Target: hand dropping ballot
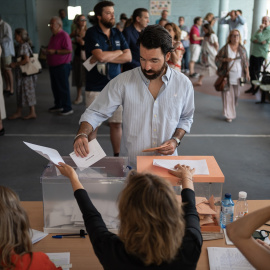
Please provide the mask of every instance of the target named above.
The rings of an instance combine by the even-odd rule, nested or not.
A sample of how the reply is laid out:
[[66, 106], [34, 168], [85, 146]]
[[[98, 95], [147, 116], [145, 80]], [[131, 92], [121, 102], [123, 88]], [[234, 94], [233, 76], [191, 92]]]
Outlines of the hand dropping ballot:
[[[77, 157], [74, 152], [70, 153], [70, 156], [73, 160], [79, 169], [82, 170], [90, 166], [106, 156], [105, 152], [103, 150], [95, 138], [94, 140], [90, 141], [88, 145], [89, 145], [90, 153], [85, 158]], [[57, 150], [51, 148], [33, 144], [26, 142], [24, 142], [27, 146], [48, 160], [52, 162], [58, 166], [59, 162], [65, 163], [61, 156]], [[57, 175], [61, 175], [61, 174], [57, 168], [56, 169]]]
[[83, 158], [79, 156], [78, 158], [75, 153], [76, 152], [72, 152], [70, 155], [73, 160], [79, 169], [82, 170], [90, 166], [95, 163], [107, 155], [105, 153], [96, 139], [93, 140], [88, 143], [88, 144], [90, 152], [89, 153], [86, 157]]

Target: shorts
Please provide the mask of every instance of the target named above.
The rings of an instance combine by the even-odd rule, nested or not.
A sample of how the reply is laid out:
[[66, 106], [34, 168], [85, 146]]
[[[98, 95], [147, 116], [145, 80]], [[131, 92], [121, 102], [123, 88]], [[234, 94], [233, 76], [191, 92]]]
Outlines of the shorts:
[[6, 57], [1, 57], [1, 67], [4, 68], [9, 68], [7, 69], [11, 68], [6, 66], [9, 66], [12, 62], [12, 56], [10, 55]]
[[198, 44], [190, 44], [190, 61], [197, 62], [199, 59], [201, 50], [201, 46]]
[[[109, 123], [122, 123], [122, 116], [123, 108], [121, 104], [108, 120]], [[89, 107], [95, 99], [96, 99], [100, 92], [92, 91], [85, 91], [85, 97], [86, 107]]]

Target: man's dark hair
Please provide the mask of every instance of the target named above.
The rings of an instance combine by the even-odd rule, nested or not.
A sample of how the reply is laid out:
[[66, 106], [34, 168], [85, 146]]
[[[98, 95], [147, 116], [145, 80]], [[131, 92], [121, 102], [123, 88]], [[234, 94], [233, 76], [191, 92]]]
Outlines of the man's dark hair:
[[95, 16], [97, 19], [97, 16], [102, 16], [102, 14], [103, 8], [109, 6], [109, 7], [114, 6], [114, 3], [111, 1], [103, 1], [99, 2], [98, 4], [96, 4], [94, 8]]
[[195, 17], [194, 20], [194, 24], [198, 24], [196, 23], [202, 18], [200, 17]]
[[172, 46], [172, 38], [168, 31], [163, 27], [159, 25], [148, 25], [140, 34], [137, 42], [138, 46], [140, 44], [147, 49], [152, 49], [161, 48], [162, 52], [163, 52], [164, 56], [169, 52], [171, 52], [175, 49]]
[[237, 11], [242, 15], [242, 10], [238, 9]]
[[186, 19], [182, 16], [181, 15], [178, 19], [178, 20], [182, 19]]
[[65, 13], [65, 9], [59, 9], [58, 13], [60, 14], [63, 10]]
[[136, 18], [139, 17], [143, 16], [142, 15], [142, 12], [148, 12], [148, 10], [144, 8], [138, 8], [134, 10], [132, 17], [132, 18], [134, 24], [136, 22]]

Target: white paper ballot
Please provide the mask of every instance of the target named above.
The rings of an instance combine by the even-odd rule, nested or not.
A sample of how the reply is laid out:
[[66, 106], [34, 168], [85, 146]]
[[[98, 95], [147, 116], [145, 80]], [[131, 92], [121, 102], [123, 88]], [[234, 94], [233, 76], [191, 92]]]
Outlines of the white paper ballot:
[[45, 158], [53, 162], [53, 163], [58, 165], [59, 162], [65, 163], [64, 161], [57, 150], [50, 148], [37, 145], [25, 142], [24, 142], [27, 146]]
[[105, 153], [96, 139], [94, 139], [88, 143], [90, 152], [87, 156], [88, 157], [81, 158], [83, 157], [77, 157], [75, 153], [75, 152], [70, 153], [70, 156], [73, 160], [79, 169], [82, 170], [90, 166], [95, 163], [107, 155]]
[[87, 70], [88, 71], [90, 71], [93, 67], [94, 69], [94, 67], [98, 62], [97, 60], [95, 63], [91, 64], [90, 61], [93, 56], [91, 56], [87, 59], [86, 60], [83, 64], [84, 66]]
[[237, 248], [231, 248], [211, 247], [207, 247], [209, 260], [210, 270], [229, 270], [227, 269], [234, 270], [255, 270], [255, 269], [247, 260]]
[[46, 254], [55, 265], [57, 267], [61, 266], [63, 270], [68, 270], [73, 266], [70, 263], [70, 252], [64, 252], [62, 253], [46, 253]]
[[49, 233], [45, 233], [34, 229], [29, 229], [30, 231], [30, 235], [32, 236], [31, 241], [32, 239], [32, 244], [34, 244], [46, 237], [48, 234]]
[[172, 170], [174, 170], [174, 166], [178, 164], [183, 165], [190, 166], [191, 168], [195, 168], [195, 175], [209, 175], [209, 172], [206, 160], [170, 160], [158, 159], [154, 159], [153, 161], [153, 165], [164, 168]]

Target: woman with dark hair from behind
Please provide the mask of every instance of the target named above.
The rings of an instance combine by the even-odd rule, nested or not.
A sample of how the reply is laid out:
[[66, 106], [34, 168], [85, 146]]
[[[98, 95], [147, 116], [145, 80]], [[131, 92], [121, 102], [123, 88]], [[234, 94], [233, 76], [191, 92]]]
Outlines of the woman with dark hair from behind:
[[17, 58], [21, 58], [19, 61], [13, 62], [10, 65], [11, 68], [15, 69], [16, 88], [17, 106], [17, 111], [11, 116], [7, 118], [11, 120], [23, 117], [22, 116], [22, 106], [29, 106], [30, 111], [28, 115], [22, 118], [26, 120], [30, 119], [34, 119], [37, 117], [35, 109], [36, 101], [36, 96], [35, 91], [37, 79], [37, 75], [24, 76], [21, 71], [20, 66], [27, 64], [30, 60], [31, 54], [33, 54], [31, 47], [32, 44], [26, 30], [22, 28], [16, 28], [15, 31], [15, 39], [19, 44], [18, 51], [17, 49], [16, 56]]
[[41, 252], [32, 252], [32, 244], [29, 230], [30, 228], [28, 217], [24, 209], [21, 207], [19, 199], [16, 193], [7, 187], [0, 186], [0, 270], [10, 270], [14, 269], [19, 270], [61, 270], [61, 267], [56, 268], [53, 262], [51, 262], [48, 256]]
[[70, 179], [74, 191], [74, 195], [82, 212], [86, 228], [96, 255], [99, 259], [104, 269], [118, 269], [116, 270], [127, 269], [196, 269], [197, 262], [200, 256], [202, 243], [199, 220], [195, 205], [195, 195], [192, 177], [195, 170], [187, 166], [176, 165], [175, 171], [169, 171], [174, 175], [179, 177], [179, 184], [181, 183], [183, 188], [182, 193], [182, 206], [178, 201], [175, 193], [171, 184], [166, 180], [154, 175], [138, 173], [134, 171], [131, 171], [126, 181], [126, 185], [120, 194], [118, 203], [119, 211], [119, 236], [109, 232], [100, 214], [95, 208], [79, 180], [75, 170], [67, 164], [61, 163], [57, 166], [61, 173]]

